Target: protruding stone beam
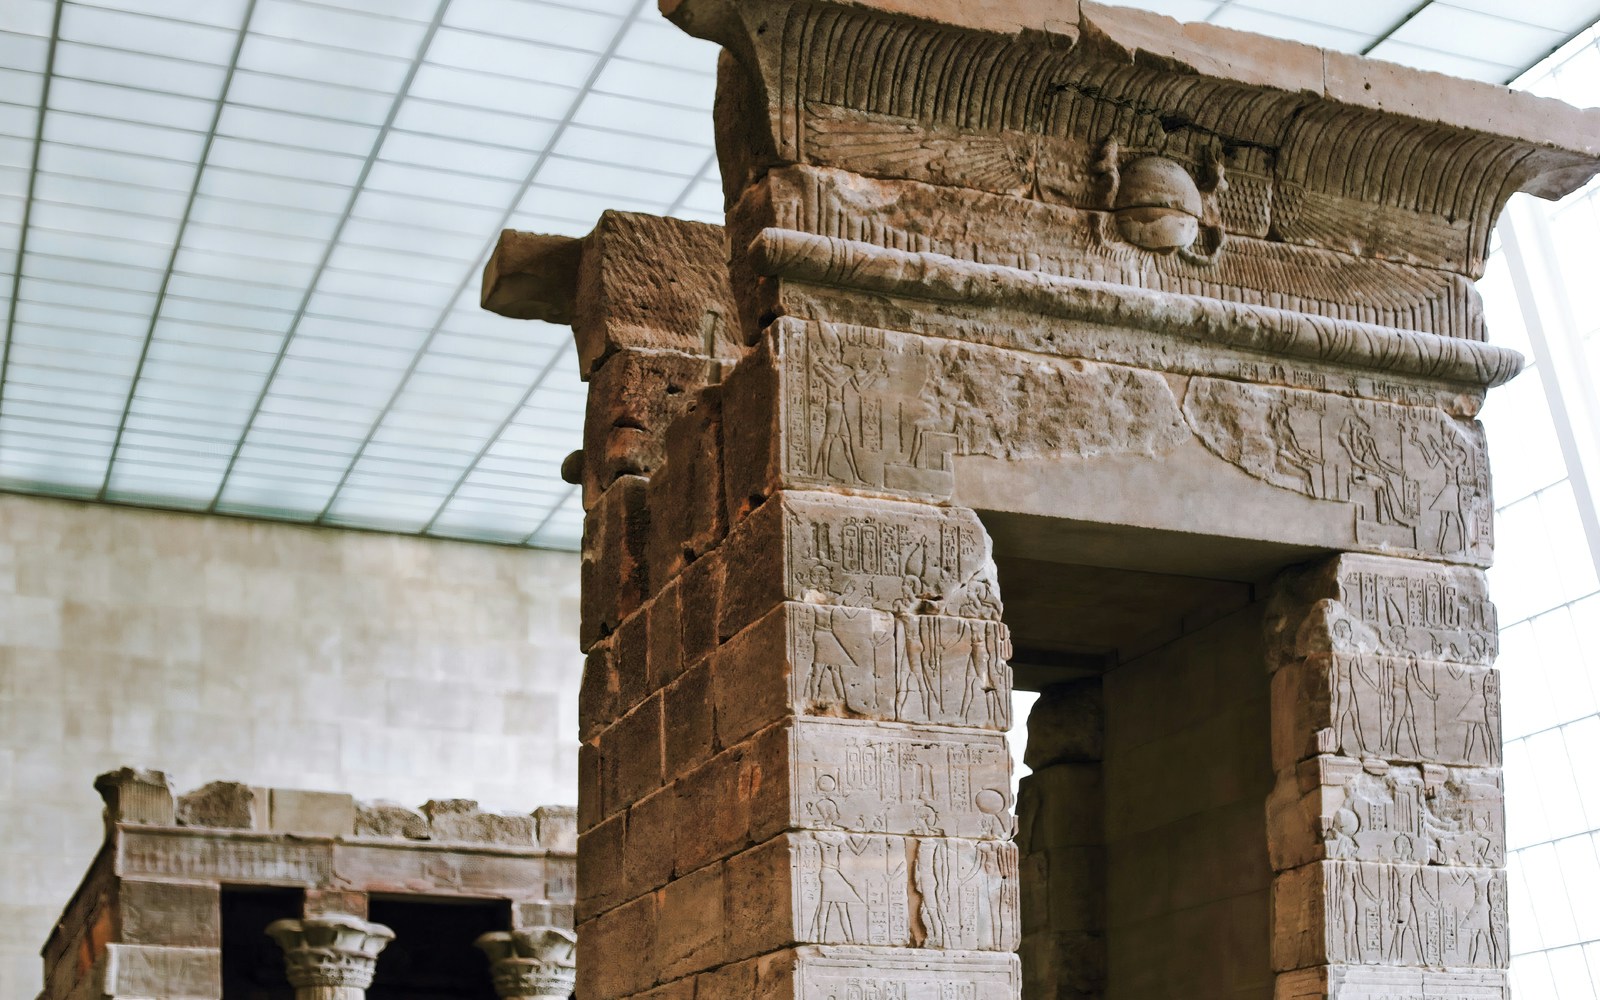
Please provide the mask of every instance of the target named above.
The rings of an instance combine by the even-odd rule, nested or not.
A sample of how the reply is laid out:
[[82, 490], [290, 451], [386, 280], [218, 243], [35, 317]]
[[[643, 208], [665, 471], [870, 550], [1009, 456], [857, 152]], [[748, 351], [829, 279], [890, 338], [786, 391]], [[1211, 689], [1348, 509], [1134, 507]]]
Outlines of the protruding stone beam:
[[576, 979], [576, 935], [569, 930], [553, 926], [536, 926], [508, 932], [490, 932], [479, 937], [474, 944], [488, 955], [495, 991], [502, 1000], [565, 1000], [572, 995]]
[[287, 977], [296, 994], [296, 1000], [363, 1000], [366, 989], [372, 982], [379, 954], [395, 935], [390, 928], [349, 914], [326, 913], [301, 919], [282, 919], [269, 925], [265, 931], [284, 951]]

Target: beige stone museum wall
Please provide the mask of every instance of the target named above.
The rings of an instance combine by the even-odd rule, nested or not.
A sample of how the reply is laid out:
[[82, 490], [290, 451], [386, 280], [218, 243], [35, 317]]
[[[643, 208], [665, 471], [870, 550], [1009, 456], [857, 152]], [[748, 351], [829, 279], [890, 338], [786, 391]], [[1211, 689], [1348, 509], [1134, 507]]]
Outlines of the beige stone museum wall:
[[123, 764], [164, 769], [183, 790], [213, 779], [348, 792], [415, 805], [429, 798], [474, 797], [488, 808], [518, 811], [576, 801], [578, 561], [575, 555], [0, 495], [0, 998], [29, 1000], [40, 987], [38, 950], [101, 841], [100, 801], [90, 785], [95, 774]]

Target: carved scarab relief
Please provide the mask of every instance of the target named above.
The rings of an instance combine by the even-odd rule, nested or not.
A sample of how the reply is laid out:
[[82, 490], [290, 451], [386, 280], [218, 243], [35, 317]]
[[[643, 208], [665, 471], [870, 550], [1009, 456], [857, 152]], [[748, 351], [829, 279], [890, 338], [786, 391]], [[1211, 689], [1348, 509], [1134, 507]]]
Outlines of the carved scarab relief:
[[1124, 160], [1121, 146], [1113, 139], [1104, 145], [1092, 169], [1104, 178], [1117, 236], [1127, 243], [1156, 254], [1177, 254], [1194, 263], [1211, 263], [1222, 246], [1222, 228], [1215, 224], [1215, 210], [1208, 212], [1205, 194], [1215, 195], [1226, 188], [1219, 155], [1208, 157], [1204, 190], [1186, 166], [1171, 158], [1154, 154], [1136, 155]]

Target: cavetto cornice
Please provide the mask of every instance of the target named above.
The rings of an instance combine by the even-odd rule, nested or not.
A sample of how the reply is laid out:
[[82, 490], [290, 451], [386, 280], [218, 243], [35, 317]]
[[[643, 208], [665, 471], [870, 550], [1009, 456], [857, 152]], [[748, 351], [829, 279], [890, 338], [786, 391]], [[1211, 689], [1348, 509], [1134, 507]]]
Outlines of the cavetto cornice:
[[1119, 173], [1142, 156], [1162, 156], [1188, 169], [1201, 196], [1202, 254], [1235, 236], [1480, 276], [1491, 230], [1507, 198], [1518, 190], [1553, 199], [1574, 190], [1600, 170], [1600, 114], [1513, 90], [1208, 25], [1183, 25], [1163, 16], [1072, 1], [972, 3], [897, 0], [661, 0], [662, 11], [688, 32], [721, 43], [734, 57], [722, 70], [749, 78], [750, 107], [723, 106], [718, 128], [742, 141], [724, 144], [724, 183], [735, 192], [775, 166], [798, 163], [1095, 210], [1115, 208]]

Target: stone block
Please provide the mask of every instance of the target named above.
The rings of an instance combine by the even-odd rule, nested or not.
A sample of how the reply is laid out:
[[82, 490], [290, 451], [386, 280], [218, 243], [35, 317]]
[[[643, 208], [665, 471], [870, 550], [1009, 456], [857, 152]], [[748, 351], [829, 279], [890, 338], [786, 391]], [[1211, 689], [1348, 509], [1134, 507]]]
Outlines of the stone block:
[[424, 840], [430, 836], [427, 818], [417, 811], [394, 802], [380, 800], [373, 802], [361, 802], [356, 804], [353, 835], [357, 837], [372, 837], [394, 839]]
[[512, 318], [540, 320], [570, 325], [575, 315], [579, 268], [584, 242], [574, 237], [542, 235], [504, 229], [483, 272], [480, 301], [482, 308]]
[[271, 840], [202, 836], [182, 830], [125, 831], [117, 844], [115, 871], [120, 877], [153, 880], [199, 880], [229, 883], [252, 883], [298, 886], [326, 884], [331, 877], [332, 854], [329, 841]]
[[[1013, 951], [1018, 943], [1017, 867], [1015, 846], [1004, 842], [827, 833], [789, 833], [727, 861], [729, 957], [730, 961], [784, 947], [791, 942], [919, 947], [950, 950]], [[917, 921], [911, 915], [913, 888], [917, 899]]]
[[713, 384], [701, 390], [692, 404], [673, 421], [666, 434], [666, 461], [651, 477], [648, 500], [652, 516], [648, 557], [652, 593], [662, 588], [689, 563], [709, 553], [726, 536], [727, 520], [723, 501], [721, 439], [722, 430], [721, 387]]
[[1379, 965], [1437, 969], [1502, 969], [1510, 959], [1505, 871], [1496, 869], [1327, 861], [1313, 863], [1278, 875], [1273, 886], [1272, 964], [1275, 971], [1284, 972], [1324, 965]]
[[1024, 937], [1019, 948], [1019, 959], [1023, 977], [1023, 989], [1029, 997], [1047, 997], [1053, 1000], [1095, 1000], [1105, 995], [1106, 977], [1106, 940], [1103, 935], [1081, 931], [1050, 931]]
[[1454, 1000], [1511, 1000], [1507, 972], [1500, 970], [1463, 970], [1441, 971], [1412, 968], [1346, 966], [1328, 966], [1283, 973], [1277, 976], [1272, 1000], [1394, 1000], [1398, 998], [1450, 998]]
[[609, 816], [639, 800], [664, 784], [661, 699], [657, 693], [600, 735], [598, 742], [601, 770], [601, 790], [603, 797], [603, 814]]
[[727, 450], [728, 504], [735, 517], [751, 504], [751, 499], [781, 488], [832, 488], [933, 502], [948, 502], [955, 488], [954, 457], [974, 455], [1011, 459], [1162, 455], [1190, 435], [1170, 385], [1157, 373], [1074, 360], [1046, 361], [1038, 355], [864, 327], [783, 319], [768, 330], [766, 347], [745, 357], [736, 370], [767, 365], [777, 370], [771, 377], [752, 371], [727, 382], [731, 430]]
[[1441, 765], [1394, 765], [1378, 759], [1359, 760], [1320, 754], [1281, 774], [1268, 803], [1268, 836], [1274, 870], [1282, 871], [1322, 859], [1483, 867], [1499, 867], [1505, 863], [1505, 816], [1503, 779], [1498, 769], [1445, 767]]
[[787, 713], [1008, 729], [1011, 721], [1011, 643], [1006, 625], [996, 621], [945, 616], [898, 614], [867, 608], [786, 602], [728, 641], [712, 659], [720, 736], [724, 743], [741, 738], [741, 733]]
[[649, 578], [646, 557], [649, 535], [649, 512], [646, 502], [648, 480], [641, 476], [621, 476], [608, 487], [586, 512], [580, 571], [582, 597], [581, 602], [580, 645], [585, 650], [617, 629], [623, 619], [641, 605], [648, 594]]
[[1023, 760], [1028, 767], [1036, 771], [1057, 763], [1099, 761], [1105, 756], [1105, 714], [1103, 686], [1100, 677], [1052, 684], [1043, 690], [1030, 711], [1027, 726], [1028, 739]]
[[656, 982], [655, 968], [648, 957], [656, 953], [656, 938], [660, 925], [657, 894], [652, 893], [615, 908], [593, 919], [581, 922], [578, 927], [577, 972], [576, 996], [588, 1000], [606, 1000], [631, 996], [651, 988]]
[[1498, 622], [1495, 607], [1488, 598], [1486, 577], [1482, 570], [1379, 556], [1344, 554], [1287, 571], [1273, 583], [1266, 624], [1269, 659], [1274, 667], [1317, 654], [1339, 653], [1363, 657], [1384, 656], [1489, 667], [1498, 653]]
[[1101, 844], [1105, 838], [1105, 798], [1101, 766], [1097, 763], [1057, 764], [1025, 775], [1020, 782], [1017, 805], [1018, 844], [1026, 852], [1059, 847], [1078, 847]]
[[617, 661], [617, 638], [614, 636], [591, 645], [586, 654], [579, 687], [579, 732], [581, 741], [592, 741], [622, 715], [622, 682]]
[[107, 824], [124, 823], [169, 826], [174, 823], [174, 800], [169, 780], [164, 772], [124, 767], [118, 770], [101, 774], [95, 779], [94, 786], [105, 802], [105, 817]]
[[272, 788], [268, 794], [269, 810], [268, 830], [277, 833], [288, 833], [306, 836], [343, 837], [354, 835], [356, 807], [353, 797], [346, 793], [338, 793]]
[[719, 970], [719, 975], [731, 971], [729, 987], [697, 996], [697, 1000], [829, 1000], [858, 997], [903, 998], [907, 1000], [1018, 1000], [1022, 977], [1016, 955], [989, 952], [952, 950], [939, 952], [902, 948], [804, 945], [779, 951], [758, 961]]
[[624, 876], [626, 865], [625, 849], [628, 814], [620, 811], [577, 837], [577, 897], [576, 918], [583, 923], [640, 894], [626, 891]]
[[1000, 619], [1001, 605], [988, 536], [971, 510], [812, 492], [780, 491], [745, 518], [719, 551], [727, 568], [719, 617], [721, 635], [730, 637], [785, 600], [873, 609], [901, 614], [927, 614], [991, 620]]
[[534, 820], [536, 844], [543, 850], [552, 852], [571, 853], [576, 850], [576, 808], [569, 805], [544, 805], [536, 808], [532, 814]]
[[698, 662], [733, 633], [722, 628], [721, 611], [726, 591], [726, 570], [724, 554], [719, 551], [691, 563], [680, 576], [681, 634], [684, 666], [690, 666]]
[[1272, 678], [1273, 765], [1280, 773], [1309, 758], [1324, 753], [1402, 763], [1431, 763], [1468, 766], [1498, 766], [1501, 756], [1499, 671], [1492, 669], [1418, 659], [1415, 655], [1335, 653], [1315, 655], [1279, 670]]
[[365, 920], [368, 912], [369, 897], [366, 892], [346, 889], [306, 889], [302, 906], [302, 913], [306, 918], [332, 914], [349, 914]]
[[268, 823], [269, 809], [266, 789], [259, 789], [240, 782], [214, 781], [179, 797], [176, 812], [177, 821], [180, 825], [224, 829], [265, 829]]
[[220, 893], [216, 885], [166, 883], [124, 879], [116, 884], [116, 896], [121, 943], [140, 945], [215, 949], [221, 946]]
[[530, 815], [499, 814], [480, 811], [477, 801], [466, 799], [431, 800], [423, 805], [422, 811], [429, 821], [431, 839], [440, 842], [498, 844], [518, 846], [532, 846], [536, 843], [534, 829], [534, 818]]
[[660, 980], [671, 980], [722, 964], [725, 953], [725, 888], [723, 865], [717, 863], [669, 882], [660, 892], [655, 952], [652, 963]]
[[663, 687], [675, 679], [688, 665], [684, 657], [683, 612], [681, 597], [681, 584], [674, 579], [657, 592], [649, 607], [648, 669], [651, 690]]
[[603, 802], [601, 754], [597, 742], [580, 743], [578, 755], [578, 787], [577, 826], [580, 837], [608, 815], [605, 811]]
[[736, 356], [739, 346], [734, 325], [722, 227], [702, 223], [624, 212], [606, 211], [585, 240], [572, 324], [581, 373], [589, 374], [610, 354], [622, 349], [651, 349], [718, 357]]
[[105, 989], [109, 996], [135, 998], [160, 998], [164, 1000], [205, 1000], [219, 996], [221, 989], [221, 951], [214, 948], [190, 948], [111, 944], [108, 948]]
[[624, 475], [651, 475], [661, 467], [667, 456], [667, 427], [694, 402], [698, 390], [707, 384], [708, 359], [701, 355], [671, 351], [627, 349], [613, 354], [591, 375], [583, 441], [583, 484], [586, 501], [591, 503], [617, 478]]
[[676, 788], [664, 788], [633, 804], [628, 811], [624, 841], [617, 853], [603, 855], [603, 864], [616, 870], [623, 882], [623, 899], [634, 898], [664, 885], [673, 877], [678, 840], [698, 837], [704, 825], [697, 817], [687, 829], [678, 829], [680, 796]]
[[708, 659], [683, 674], [663, 690], [665, 775], [669, 777], [687, 773], [715, 753], [714, 712], [711, 694], [711, 665]]

